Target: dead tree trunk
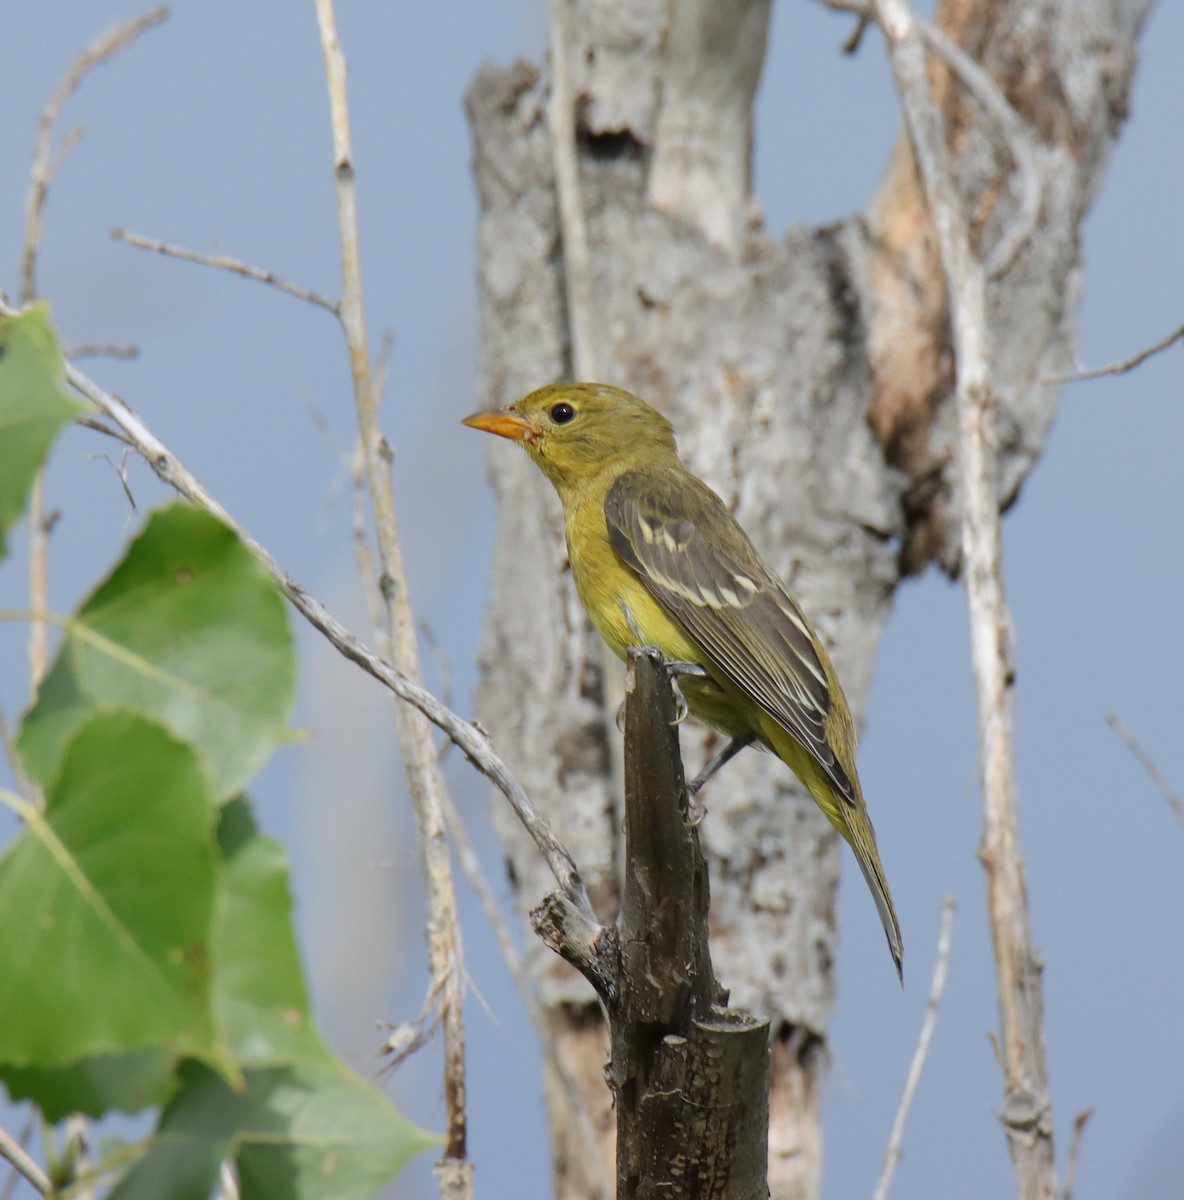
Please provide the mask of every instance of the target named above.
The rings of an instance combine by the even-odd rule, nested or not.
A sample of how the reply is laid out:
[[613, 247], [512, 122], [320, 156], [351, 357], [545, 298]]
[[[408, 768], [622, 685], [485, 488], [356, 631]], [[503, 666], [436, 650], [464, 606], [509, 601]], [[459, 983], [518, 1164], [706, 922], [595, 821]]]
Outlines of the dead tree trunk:
[[[673, 418], [687, 463], [722, 495], [802, 601], [829, 644], [858, 720], [897, 583], [931, 564], [957, 570], [959, 502], [945, 289], [908, 147], [902, 139], [867, 215], [777, 237], [762, 227], [749, 191], [751, 108], [763, 58], [769, 0], [743, 0], [721, 23], [710, 0], [570, 0], [561, 54], [574, 95], [579, 201], [588, 236], [583, 318], [601, 380], [634, 390]], [[1041, 450], [1058, 392], [1043, 381], [1071, 360], [1082, 275], [1079, 232], [1127, 108], [1138, 32], [1151, 0], [944, 0], [937, 24], [982, 69], [978, 77], [934, 59], [931, 71], [966, 212], [979, 247], [1012, 245], [989, 285], [991, 333], [998, 351], [999, 503], [1010, 505]], [[712, 883], [712, 947], [719, 978], [741, 1006], [771, 1019], [773, 1036], [769, 1179], [776, 1200], [814, 1200], [821, 1172], [820, 1071], [834, 992], [836, 844], [824, 817], [773, 757], [746, 754], [714, 786], [702, 835]], [[533, 795], [548, 798], [549, 814], [580, 867], [603, 921], [615, 917], [621, 888], [618, 737], [612, 725], [621, 668], [606, 659], [566, 576], [559, 510], [548, 483], [522, 457], [495, 451], [499, 521], [491, 605], [482, 653], [481, 716]], [[564, 233], [556, 193], [554, 148], [539, 71], [524, 64], [480, 71], [467, 98], [481, 211], [479, 254], [485, 403], [495, 407], [573, 371]], [[612, 1163], [613, 1124], [603, 1074], [608, 1038], [590, 988], [541, 944], [531, 959], [559, 1052], [577, 1079]], [[583, 1161], [564, 1114], [565, 1094], [549, 1082], [557, 1198], [588, 1197], [605, 1166]], [[548, 891], [533, 845], [495, 808], [524, 908]], [[684, 736], [687, 758], [696, 763], [709, 747], [703, 734]]]

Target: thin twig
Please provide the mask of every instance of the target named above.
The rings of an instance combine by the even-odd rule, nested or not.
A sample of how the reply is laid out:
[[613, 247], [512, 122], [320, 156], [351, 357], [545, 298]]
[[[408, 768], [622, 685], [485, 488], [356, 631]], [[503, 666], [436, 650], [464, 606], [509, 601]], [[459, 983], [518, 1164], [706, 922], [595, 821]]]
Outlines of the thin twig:
[[22, 302], [27, 304], [36, 297], [36, 261], [43, 230], [43, 214], [48, 189], [68, 152], [81, 136], [78, 130], [71, 132], [56, 155], [53, 148], [53, 136], [56, 125], [67, 102], [89, 71], [129, 46], [143, 33], [165, 20], [168, 15], [167, 6], [161, 6], [138, 18], [114, 26], [87, 48], [74, 62], [47, 102], [39, 119], [30, 187], [26, 201], [26, 223], [22, 270]]
[[1106, 721], [1139, 762], [1168, 803], [1180, 824], [1184, 828], [1184, 800], [1172, 787], [1154, 761], [1116, 715], [1112, 712], [1106, 714]]
[[427, 1044], [440, 1022], [440, 1006], [438, 1002], [443, 980], [437, 977], [431, 977], [424, 1001], [416, 1018], [393, 1027], [384, 1023], [384, 1027], [391, 1030], [380, 1049], [384, 1056], [383, 1073], [390, 1073], [409, 1057]]
[[42, 1195], [48, 1195], [52, 1189], [51, 1179], [27, 1152], [18, 1140], [13, 1137], [0, 1126], [0, 1155]]
[[256, 267], [228, 255], [209, 255], [115, 228], [110, 231], [111, 238], [131, 246], [185, 261], [227, 271], [264, 284], [326, 310], [339, 318], [341, 314], [339, 303], [301, 285], [289, 281], [268, 270]]
[[948, 896], [942, 900], [941, 917], [932, 982], [920, 1033], [893, 1122], [880, 1173], [872, 1200], [886, 1200], [895, 1170], [902, 1156], [902, 1144], [905, 1125], [932, 1041], [939, 1007], [946, 985], [955, 909], [955, 900]]
[[[382, 430], [366, 331], [356, 186], [346, 82], [347, 71], [337, 32], [332, 0], [317, 0], [316, 8], [329, 100], [343, 287], [339, 315], [348, 350], [376, 540], [387, 637], [393, 659], [412, 683], [422, 684], [415, 629], [401, 553], [390, 468], [392, 456]], [[416, 818], [426, 897], [429, 964], [433, 981], [439, 981], [444, 1053], [444, 1090], [447, 1132], [443, 1157], [437, 1169], [441, 1195], [451, 1198], [472, 1195], [472, 1166], [467, 1160], [467, 1124], [463, 1003], [463, 953], [443, 810], [445, 786], [428, 721], [405, 705], [395, 705], [396, 726]]]
[[1094, 369], [1065, 374], [1048, 376], [1043, 380], [1047, 383], [1064, 383], [1124, 374], [1134, 370], [1148, 359], [1165, 350], [1184, 338], [1184, 324], [1164, 338], [1127, 359]]
[[1010, 614], [1005, 599], [996, 458], [997, 399], [991, 387], [991, 341], [987, 318], [985, 270], [971, 250], [969, 231], [950, 166], [944, 122], [928, 83], [923, 35], [906, 0], [875, 0], [876, 15], [889, 47], [891, 64], [907, 131], [937, 242], [948, 293], [955, 358], [962, 494], [961, 551], [978, 713], [983, 834], [980, 856], [984, 868], [1000, 1011], [1004, 1103], [1001, 1114], [1021, 1200], [1056, 1195], [1053, 1124], [1043, 1029], [1042, 964], [1032, 942], [1016, 800], [1013, 723], [1014, 677]]
[[1062, 1194], [1062, 1200], [1072, 1200], [1076, 1180], [1081, 1142], [1084, 1129], [1093, 1115], [1093, 1108], [1087, 1108], [1076, 1115], [1067, 1160], [1065, 1178]]
[[[80, 125], [69, 132], [55, 150], [53, 142], [56, 126], [69, 99], [91, 70], [131, 44], [144, 32], [163, 21], [169, 13], [163, 5], [138, 18], [112, 27], [76, 58], [47, 101], [39, 117], [30, 181], [25, 203], [25, 231], [21, 272], [21, 300], [26, 306], [37, 297], [37, 260], [44, 228], [44, 211], [50, 185], [64, 162], [84, 134]], [[29, 605], [35, 612], [48, 609], [48, 539], [51, 522], [46, 519], [45, 508], [44, 468], [36, 473], [29, 497]], [[35, 692], [45, 673], [48, 661], [48, 628], [44, 622], [35, 621], [30, 624], [27, 652], [31, 692]]]
[[[493, 748], [489, 735], [479, 726], [464, 720], [370, 649], [333, 616], [323, 604], [281, 567], [274, 557], [244, 529], [122, 399], [108, 392], [69, 362], [65, 366], [66, 381], [112, 420], [160, 479], [192, 503], [209, 512], [234, 529], [288, 597], [293, 605], [340, 653], [417, 710], [452, 739], [469, 761], [504, 795], [543, 856], [560, 889], [594, 926], [596, 919], [579, 873], [568, 851], [556, 837], [550, 825]], [[0, 315], [15, 316], [18, 311], [0, 300]]]
[[85, 415], [74, 417], [74, 424], [88, 428], [120, 442], [125, 446], [135, 449], [135, 443], [124, 433], [120, 430], [112, 427], [105, 422]]
[[76, 361], [87, 358], [103, 357], [121, 360], [133, 360], [139, 357], [139, 348], [134, 345], [122, 345], [106, 343], [84, 343], [67, 349], [64, 356], [71, 361]]
[[118, 464], [106, 453], [88, 456], [92, 458], [102, 458], [113, 470], [120, 482], [125, 498], [128, 503], [130, 511], [134, 513], [139, 510], [128, 480], [128, 460], [134, 449], [133, 447], [125, 447]]
[[845, 55], [851, 56], [856, 54], [862, 42], [863, 36], [873, 23], [870, 15], [866, 12], [858, 14], [856, 23], [850, 35], [843, 42], [841, 48]]
[[568, 71], [568, 56], [571, 51], [568, 18], [569, 0], [551, 0], [550, 100], [547, 111], [562, 236], [565, 293], [570, 344], [570, 367], [576, 380], [596, 380], [591, 291], [591, 265], [587, 229], [580, 192], [578, 159], [576, 149], [576, 123], [574, 99]]

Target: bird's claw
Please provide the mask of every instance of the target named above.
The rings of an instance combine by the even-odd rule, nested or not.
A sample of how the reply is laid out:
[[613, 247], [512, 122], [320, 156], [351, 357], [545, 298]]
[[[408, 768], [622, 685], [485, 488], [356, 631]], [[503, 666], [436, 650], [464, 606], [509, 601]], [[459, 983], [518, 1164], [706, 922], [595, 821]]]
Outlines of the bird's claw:
[[677, 661], [668, 661], [666, 665], [674, 698], [676, 714], [672, 724], [679, 725], [685, 721], [690, 714], [689, 706], [678, 681], [680, 676], [703, 678], [707, 676], [706, 669], [697, 664]]
[[695, 797], [688, 788], [688, 796], [687, 813], [684, 824], [687, 829], [697, 829], [707, 815], [707, 807]]
[[615, 717], [615, 725], [618, 732], [623, 735], [625, 731], [626, 702], [622, 701], [618, 706]]
[[689, 706], [683, 693], [676, 680], [672, 676], [671, 683], [675, 706], [675, 716], [671, 724], [677, 726], [685, 721], [689, 715]]

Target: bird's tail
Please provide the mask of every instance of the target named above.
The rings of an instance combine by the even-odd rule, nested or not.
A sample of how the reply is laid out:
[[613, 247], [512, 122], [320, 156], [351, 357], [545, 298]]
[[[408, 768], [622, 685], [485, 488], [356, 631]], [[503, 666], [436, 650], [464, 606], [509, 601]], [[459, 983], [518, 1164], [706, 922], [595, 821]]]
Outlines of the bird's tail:
[[903, 945], [899, 923], [891, 895], [874, 840], [874, 833], [868, 847], [853, 846], [857, 859], [875, 902], [898, 974], [903, 986]]

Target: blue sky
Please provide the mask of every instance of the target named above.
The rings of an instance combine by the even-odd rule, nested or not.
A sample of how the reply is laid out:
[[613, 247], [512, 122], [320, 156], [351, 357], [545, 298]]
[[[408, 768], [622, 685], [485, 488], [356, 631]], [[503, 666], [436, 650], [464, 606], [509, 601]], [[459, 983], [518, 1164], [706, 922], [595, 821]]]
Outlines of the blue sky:
[[[326, 97], [312, 4], [179, 0], [169, 22], [87, 80], [62, 122], [87, 128], [50, 195], [40, 281], [68, 342], [136, 342], [138, 361], [89, 363], [93, 375], [123, 396], [257, 538], [358, 630], [366, 619], [352, 565], [343, 452], [353, 439], [348, 371], [338, 332], [328, 315], [256, 285], [111, 243], [113, 225], [203, 250], [224, 250], [332, 295], [339, 287]], [[1075, 1112], [1093, 1106], [1076, 1189], [1080, 1200], [1147, 1200], [1184, 1192], [1184, 831], [1103, 719], [1113, 709], [1183, 789], [1184, 479], [1184, 349], [1178, 346], [1130, 376], [1068, 387], [1045, 454], [1006, 523], [1006, 570], [1017, 635], [1019, 787], [1035, 939], [1046, 960], [1047, 1041], [1061, 1164]], [[869, 1195], [924, 1006], [942, 895], [959, 901], [948, 993], [908, 1131], [894, 1196], [983, 1200], [1014, 1190], [996, 1111], [1001, 1089], [987, 1034], [997, 1023], [977, 847], [976, 746], [962, 591], [937, 577], [903, 586], [877, 665], [860, 767], [910, 946], [909, 988], [898, 990], [858, 874], [844, 876], [840, 984], [826, 1106], [826, 1198]], [[494, 520], [481, 440], [455, 423], [474, 406], [478, 353], [473, 275], [475, 205], [461, 97], [480, 61], [542, 56], [542, 5], [465, 2], [447, 7], [342, 3], [339, 28], [349, 60], [369, 324], [395, 337], [386, 410], [411, 587], [449, 662], [457, 708], [468, 712]], [[374, 1020], [413, 1016], [425, 986], [413, 839], [385, 696], [299, 626], [304, 662], [298, 722], [309, 736], [266, 768], [255, 791], [266, 825], [289, 842], [317, 1005], [340, 1050], [363, 1072], [376, 1068]], [[1163, 3], [1149, 23], [1129, 120], [1083, 237], [1087, 273], [1080, 355], [1091, 366], [1125, 356], [1184, 322], [1184, 245], [1177, 216], [1184, 187], [1182, 5]], [[756, 187], [771, 229], [858, 212], [871, 197], [899, 122], [879, 39], [870, 34], [854, 61], [838, 53], [849, 23], [810, 4], [778, 4], [757, 116]], [[462, 886], [468, 954], [472, 1148], [481, 1196], [546, 1194], [545, 1132], [531, 1035], [475, 904]], [[0, 62], [7, 93], [0, 119], [0, 287], [16, 295], [27, 175], [38, 110], [77, 52], [106, 27], [140, 10], [103, 0], [54, 0], [6, 0]], [[52, 602], [68, 610], [106, 569], [137, 522], [95, 435], [72, 431], [55, 452], [49, 495], [64, 516], [53, 538]], [[420, 1123], [438, 1126], [442, 1107], [435, 1052], [398, 1073], [391, 1091]], [[482, 781], [455, 761], [449, 773], [495, 884], [505, 894]], [[24, 706], [23, 629], [0, 628], [0, 695], [9, 714]], [[19, 603], [25, 586], [20, 538], [0, 577], [3, 603]], [[166, 498], [142, 464], [131, 464], [130, 482], [141, 509]], [[420, 1163], [391, 1194], [431, 1193], [430, 1174]]]

